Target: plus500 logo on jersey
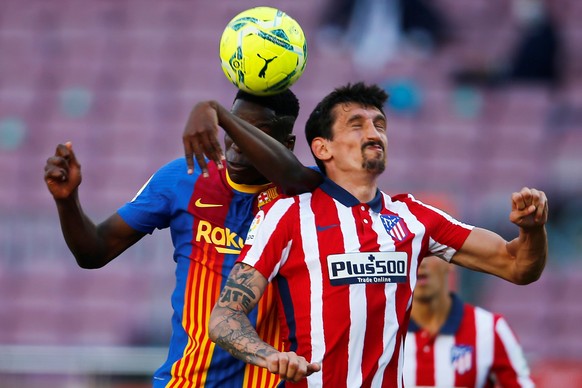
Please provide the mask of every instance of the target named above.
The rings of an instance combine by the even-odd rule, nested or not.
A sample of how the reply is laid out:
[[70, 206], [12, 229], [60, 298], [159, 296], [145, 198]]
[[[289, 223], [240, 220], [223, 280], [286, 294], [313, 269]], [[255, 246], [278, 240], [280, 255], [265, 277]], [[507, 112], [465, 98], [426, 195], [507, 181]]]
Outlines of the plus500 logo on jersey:
[[359, 253], [352, 253], [332, 255], [327, 257], [327, 262], [331, 285], [359, 284], [378, 283], [402, 283], [407, 281], [407, 254], [404, 252], [361, 252]]
[[228, 254], [239, 254], [244, 244], [244, 240], [234, 232], [227, 228], [225, 228], [214, 226], [208, 221], [199, 221], [196, 233], [196, 242], [205, 241], [206, 243], [213, 244], [215, 248], [219, 253]]

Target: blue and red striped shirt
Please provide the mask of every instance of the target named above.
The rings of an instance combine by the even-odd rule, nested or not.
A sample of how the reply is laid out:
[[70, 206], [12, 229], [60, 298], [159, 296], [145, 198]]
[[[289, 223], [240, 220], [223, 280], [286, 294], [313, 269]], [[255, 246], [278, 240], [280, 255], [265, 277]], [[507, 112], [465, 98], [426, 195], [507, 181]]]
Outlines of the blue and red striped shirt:
[[[184, 158], [172, 161], [156, 172], [133, 199], [118, 210], [119, 215], [134, 229], [151, 234], [156, 229], [170, 228], [176, 265], [176, 285], [172, 295], [172, 334], [167, 361], [154, 373], [153, 382], [154, 388], [203, 387], [274, 387], [280, 379], [265, 369], [248, 365], [236, 359], [209, 340], [207, 327], [210, 313], [243, 246], [247, 231], [260, 205], [265, 204], [279, 195], [277, 189], [272, 185], [253, 186], [236, 184], [229, 179], [226, 169], [218, 170], [213, 162], [209, 163], [209, 178], [204, 178], [198, 165], [192, 175], [188, 175]], [[275, 311], [274, 297], [270, 288], [266, 295], [249, 317], [263, 339], [281, 349], [280, 330]]]

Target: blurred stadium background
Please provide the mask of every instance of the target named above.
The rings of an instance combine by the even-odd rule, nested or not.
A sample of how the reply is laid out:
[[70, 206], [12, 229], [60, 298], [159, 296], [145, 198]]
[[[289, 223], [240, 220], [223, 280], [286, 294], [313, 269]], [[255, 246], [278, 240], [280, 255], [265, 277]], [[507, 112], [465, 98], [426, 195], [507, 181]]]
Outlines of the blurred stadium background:
[[[361, 80], [381, 83], [393, 95], [389, 105], [389, 166], [380, 184], [387, 193], [412, 192], [419, 198], [440, 206], [466, 222], [493, 229], [511, 239], [517, 230], [508, 222], [509, 194], [525, 185], [545, 189], [550, 199], [550, 263], [539, 282], [522, 288], [487, 276], [459, 271], [459, 289], [465, 299], [506, 315], [522, 343], [538, 387], [582, 386], [582, 306], [578, 298], [582, 293], [582, 29], [582, 3], [575, 0], [548, 1], [563, 53], [556, 77], [520, 80], [485, 76], [483, 69], [501, 69], [524, 32], [512, 0], [411, 0], [406, 4], [427, 5], [446, 21], [445, 34], [429, 22], [397, 18], [403, 3], [378, 0], [359, 1], [346, 31], [335, 14], [344, 4], [338, 0], [253, 1], [151, 0], [1, 0], [0, 9], [0, 387], [21, 388], [147, 387], [153, 372], [164, 359], [170, 332], [170, 294], [174, 281], [171, 243], [167, 231], [154, 233], [102, 270], [92, 271], [78, 269], [62, 238], [54, 204], [42, 180], [44, 163], [59, 142], [72, 141], [85, 175], [79, 192], [86, 211], [99, 222], [132, 197], [158, 166], [182, 154], [180, 136], [191, 107], [198, 101], [213, 98], [229, 106], [236, 91], [222, 74], [218, 60], [218, 42], [223, 28], [234, 14], [252, 6], [269, 5], [281, 8], [302, 24], [310, 46], [306, 72], [293, 88], [303, 105], [296, 131], [298, 135], [297, 154], [304, 163], [313, 164], [302, 134], [303, 123], [316, 102], [335, 86]], [[525, 12], [536, 10], [533, 0], [518, 1]], [[478, 70], [468, 78], [464, 69]]]

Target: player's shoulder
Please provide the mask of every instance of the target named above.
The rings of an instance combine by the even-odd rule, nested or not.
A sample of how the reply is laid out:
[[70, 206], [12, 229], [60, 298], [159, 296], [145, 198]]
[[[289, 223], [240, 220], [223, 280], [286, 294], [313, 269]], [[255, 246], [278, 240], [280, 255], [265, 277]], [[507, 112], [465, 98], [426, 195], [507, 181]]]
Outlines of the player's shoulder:
[[[391, 195], [390, 196], [391, 198], [396, 201], [414, 201], [415, 199], [413, 195], [409, 193], [399, 193]], [[383, 192], [385, 195], [389, 195], [387, 194]]]
[[178, 186], [180, 182], [188, 181], [188, 182], [197, 180], [201, 173], [199, 169], [194, 171], [194, 173], [190, 175], [187, 171], [187, 166], [185, 158], [177, 158], [166, 163], [156, 170], [146, 184], [148, 186], [155, 191], [172, 191]]
[[279, 211], [283, 209], [288, 209], [295, 206], [298, 206], [300, 196], [302, 196], [305, 194], [298, 194], [300, 195], [288, 196], [282, 195], [278, 197], [274, 200], [262, 208], [262, 209], [266, 211], [270, 211], [274, 208], [278, 209]]
[[381, 191], [382, 194], [387, 201], [391, 203], [402, 203], [407, 205], [418, 204], [422, 204], [422, 202], [421, 202], [415, 198], [413, 194], [409, 193], [399, 193], [390, 195], [383, 191]]
[[478, 313], [484, 316], [488, 316], [489, 318], [493, 319], [494, 323], [500, 320], [505, 320], [505, 316], [501, 313], [492, 311], [482, 306], [475, 305], [467, 303], [465, 303], [466, 305], [477, 313]]
[[158, 172], [164, 172], [164, 173], [181, 171], [182, 172], [187, 173], [187, 165], [184, 157], [180, 158], [177, 158], [172, 160], [161, 166], [158, 170]]
[[[184, 157], [180, 157], [170, 161], [163, 165], [155, 172], [154, 176], [166, 177], [170, 176], [174, 179], [184, 178], [189, 180], [196, 179], [202, 174], [202, 171], [197, 163], [194, 163], [194, 169], [192, 174], [187, 174], [188, 167], [186, 161]], [[209, 165], [210, 168], [210, 162]]]

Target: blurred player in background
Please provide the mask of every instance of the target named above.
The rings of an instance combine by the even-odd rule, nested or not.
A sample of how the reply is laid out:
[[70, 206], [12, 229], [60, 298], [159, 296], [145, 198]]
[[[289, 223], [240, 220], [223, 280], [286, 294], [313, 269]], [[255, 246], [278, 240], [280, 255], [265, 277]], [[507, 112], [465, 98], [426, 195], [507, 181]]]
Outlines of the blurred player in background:
[[[97, 225], [83, 212], [77, 189], [81, 183], [81, 169], [70, 143], [58, 145], [55, 154], [46, 161], [45, 182], [56, 204], [64, 237], [79, 266], [92, 269], [104, 266], [142, 238], [156, 229], [170, 228], [176, 265], [176, 286], [172, 296], [172, 334], [167, 361], [154, 373], [153, 387], [271, 387], [277, 384], [279, 378], [263, 369], [246, 365], [212, 343], [208, 338], [207, 325], [210, 311], [241, 249], [251, 222], [257, 210], [281, 194], [278, 189], [259, 173], [227, 134], [225, 140], [226, 168], [221, 168], [224, 159], [207, 163], [202, 159], [203, 166], [190, 164], [192, 171], [188, 174], [185, 158], [176, 159], [159, 169], [148, 181], [134, 198], [103, 222]], [[187, 128], [213, 128], [220, 125], [228, 132], [232, 128], [241, 130], [251, 124], [260, 129], [252, 128], [283, 148], [293, 149], [295, 139], [292, 130], [299, 111], [299, 102], [291, 90], [274, 96], [258, 97], [242, 92], [236, 94], [231, 113], [217, 103], [210, 101], [198, 104], [192, 111]], [[280, 334], [273, 303], [273, 297], [268, 290], [267, 296], [250, 315], [263, 339], [280, 348]], [[281, 190], [296, 189], [310, 180], [296, 173], [281, 179]], [[273, 171], [285, 171], [277, 162], [295, 162], [284, 153], [269, 164]]]
[[529, 369], [521, 347], [508, 324], [502, 316], [463, 302], [449, 287], [449, 273], [455, 269], [447, 262], [435, 256], [425, 257], [418, 269], [417, 283], [414, 291], [410, 322], [404, 348], [404, 381], [406, 387], [473, 387], [477, 388], [492, 387], [534, 387], [529, 375]]

